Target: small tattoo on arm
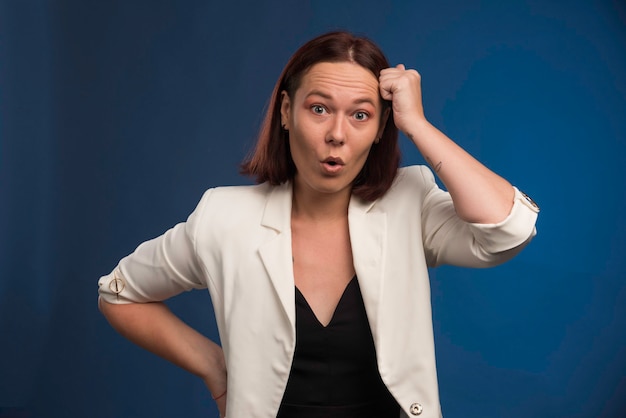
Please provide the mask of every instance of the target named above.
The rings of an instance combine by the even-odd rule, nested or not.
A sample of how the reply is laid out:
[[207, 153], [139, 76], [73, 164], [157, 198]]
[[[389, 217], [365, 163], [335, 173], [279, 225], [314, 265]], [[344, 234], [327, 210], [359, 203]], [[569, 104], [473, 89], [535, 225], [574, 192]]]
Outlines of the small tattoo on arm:
[[[425, 158], [427, 162], [431, 167], [437, 173], [441, 170], [442, 166], [442, 161], [439, 161], [439, 162], [435, 164], [429, 157], [425, 157]], [[413, 133], [406, 133], [406, 134], [408, 138], [414, 142], [415, 142]]]
[[442, 161], [440, 161], [436, 164], [434, 164], [432, 160], [430, 158], [426, 157], [426, 159], [428, 163], [434, 170], [437, 174], [441, 169], [442, 165]]

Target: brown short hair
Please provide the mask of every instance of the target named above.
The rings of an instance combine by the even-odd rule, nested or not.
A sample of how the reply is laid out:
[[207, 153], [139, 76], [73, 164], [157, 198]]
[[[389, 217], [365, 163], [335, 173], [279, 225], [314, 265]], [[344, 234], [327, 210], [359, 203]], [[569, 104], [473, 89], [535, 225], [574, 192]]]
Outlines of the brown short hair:
[[[257, 183], [267, 182], [277, 185], [293, 179], [296, 172], [296, 168], [291, 156], [287, 132], [281, 128], [281, 92], [286, 91], [291, 99], [299, 87], [303, 76], [314, 65], [321, 62], [353, 62], [370, 71], [378, 78], [381, 70], [389, 67], [389, 63], [380, 48], [369, 39], [341, 31], [327, 33], [310, 40], [296, 51], [283, 70], [273, 90], [265, 117], [253, 153], [241, 164], [241, 173], [254, 177]], [[390, 187], [396, 175], [400, 161], [400, 152], [398, 144], [398, 130], [393, 121], [391, 106], [381, 98], [384, 110], [388, 108], [389, 113], [380, 141], [372, 146], [365, 164], [353, 183], [353, 194], [365, 200], [372, 201], [382, 196]]]

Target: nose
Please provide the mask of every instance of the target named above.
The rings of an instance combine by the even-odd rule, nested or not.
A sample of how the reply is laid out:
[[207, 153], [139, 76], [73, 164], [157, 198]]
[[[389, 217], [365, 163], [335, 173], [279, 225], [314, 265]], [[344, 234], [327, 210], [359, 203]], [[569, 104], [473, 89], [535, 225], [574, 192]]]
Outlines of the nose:
[[326, 142], [335, 145], [344, 145], [346, 138], [346, 132], [345, 119], [339, 115], [336, 115], [332, 120], [327, 133], [326, 138]]

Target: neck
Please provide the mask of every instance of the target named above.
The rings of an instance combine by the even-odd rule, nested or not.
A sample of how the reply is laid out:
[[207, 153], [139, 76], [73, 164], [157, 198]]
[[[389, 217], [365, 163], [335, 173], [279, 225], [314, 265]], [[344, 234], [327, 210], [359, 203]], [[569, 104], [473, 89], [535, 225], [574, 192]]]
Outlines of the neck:
[[292, 216], [295, 218], [304, 219], [319, 222], [324, 222], [347, 218], [347, 216], [351, 193], [351, 189], [335, 193], [322, 193], [302, 190], [294, 181], [293, 190]]

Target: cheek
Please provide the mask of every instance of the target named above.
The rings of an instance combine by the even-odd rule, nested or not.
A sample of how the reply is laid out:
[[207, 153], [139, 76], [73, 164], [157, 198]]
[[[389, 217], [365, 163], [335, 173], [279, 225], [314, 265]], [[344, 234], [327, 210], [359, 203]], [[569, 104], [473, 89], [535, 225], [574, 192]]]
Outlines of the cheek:
[[290, 151], [292, 159], [297, 166], [302, 164], [307, 159], [309, 154], [313, 151], [308, 147], [306, 142], [302, 140], [298, 133], [292, 130], [290, 133], [289, 141]]
[[361, 153], [359, 155], [359, 159], [363, 165], [365, 163], [369, 155], [371, 148], [371, 146], [363, 149]]
[[314, 142], [316, 142], [311, 139], [315, 136], [311, 133], [312, 130], [305, 127], [299, 126], [295, 128], [290, 130], [290, 134], [289, 139], [291, 148], [297, 148], [301, 152], [313, 152], [314, 148]]

